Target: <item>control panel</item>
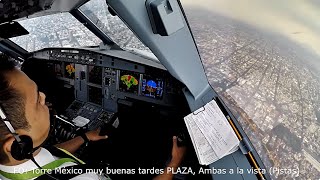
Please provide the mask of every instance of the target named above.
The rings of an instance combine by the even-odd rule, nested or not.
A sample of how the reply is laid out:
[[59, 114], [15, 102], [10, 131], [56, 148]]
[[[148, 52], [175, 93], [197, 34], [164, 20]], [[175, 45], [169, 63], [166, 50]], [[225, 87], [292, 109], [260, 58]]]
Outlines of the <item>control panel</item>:
[[75, 63], [84, 64], [95, 65], [96, 61], [96, 54], [92, 52], [88, 51], [70, 50], [64, 49], [66, 50], [50, 50], [49, 57], [50, 60], [59, 61], [63, 61]]
[[106, 123], [108, 123], [111, 118], [114, 114], [113, 112], [108, 112], [103, 110], [101, 107], [91, 103], [86, 103], [78, 101], [74, 101], [68, 108], [65, 113], [66, 119], [72, 123], [75, 124], [80, 123], [75, 121], [81, 121], [80, 124], [82, 123], [83, 127], [85, 126], [86, 129], [90, 130], [94, 130]]
[[[95, 117], [102, 110], [110, 112], [117, 112], [119, 103], [135, 100], [165, 106], [173, 105], [177, 94], [181, 92], [182, 85], [170, 75], [165, 69], [155, 67], [160, 65], [146, 65], [151, 62], [139, 62], [133, 58], [107, 55], [98, 52], [85, 49], [67, 49], [54, 48], [52, 49], [45, 49], [34, 54], [35, 58], [48, 60], [48, 66], [57, 78], [64, 82], [66, 87], [70, 87], [74, 88], [75, 101], [96, 105], [88, 109], [94, 109], [93, 114]], [[82, 109], [82, 113], [87, 113], [91, 116], [87, 109]]]
[[64, 142], [73, 138], [84, 132], [98, 129], [99, 128], [109, 127], [113, 122], [116, 113], [103, 110], [100, 106], [90, 103], [81, 102], [76, 100], [66, 109], [64, 114], [57, 116], [55, 116], [55, 121], [53, 129], [54, 129], [53, 135], [50, 140], [55, 143]]

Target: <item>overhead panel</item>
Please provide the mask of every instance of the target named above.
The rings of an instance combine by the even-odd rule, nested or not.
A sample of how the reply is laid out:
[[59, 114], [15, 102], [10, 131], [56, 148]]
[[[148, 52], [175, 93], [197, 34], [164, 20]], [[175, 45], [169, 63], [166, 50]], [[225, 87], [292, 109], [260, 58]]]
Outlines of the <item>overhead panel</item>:
[[55, 0], [4, 0], [0, 1], [0, 23], [7, 22], [9, 21], [27, 16], [43, 10], [49, 9], [54, 1]]

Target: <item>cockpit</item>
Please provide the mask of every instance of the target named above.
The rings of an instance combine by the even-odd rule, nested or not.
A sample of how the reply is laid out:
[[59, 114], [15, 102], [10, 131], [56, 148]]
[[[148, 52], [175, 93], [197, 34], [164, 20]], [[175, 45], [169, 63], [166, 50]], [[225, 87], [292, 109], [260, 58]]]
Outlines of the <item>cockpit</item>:
[[[185, 85], [169, 73], [167, 69], [158, 59], [147, 46], [142, 43], [137, 37], [106, 3], [102, 0], [93, 0], [91, 1], [74, 1], [67, 3], [60, 1], [54, 1], [47, 10], [41, 11], [26, 17], [22, 17], [13, 23], [10, 28], [15, 29], [17, 34], [11, 33], [11, 37], [1, 41], [4, 43], [1, 50], [15, 59], [19, 67], [38, 85], [39, 91], [45, 93], [47, 100], [50, 104], [51, 126], [51, 132], [46, 144], [51, 145], [69, 140], [79, 135], [79, 133], [100, 129], [100, 134], [107, 135], [109, 139], [87, 144], [79, 149], [76, 153], [78, 157], [88, 162], [115, 169], [126, 170], [144, 168], [149, 170], [156, 169], [163, 169], [170, 159], [173, 135], [181, 135], [192, 149], [191, 140], [187, 141], [187, 130], [184, 125], [183, 118], [191, 112], [183, 92]], [[186, 158], [184, 166], [192, 167], [196, 169], [201, 166], [196, 164], [197, 158], [194, 153]], [[211, 179], [211, 174], [201, 174], [194, 178]], [[188, 174], [180, 173], [183, 179]], [[158, 175], [154, 171], [150, 177]], [[6, 19], [4, 14], [2, 19]]]
[[[170, 75], [162, 65], [156, 61], [149, 59], [120, 50], [113, 50], [114, 52], [102, 52], [98, 49], [92, 48], [46, 48], [33, 53], [33, 58], [38, 60], [22, 64], [22, 70], [38, 84], [40, 90], [46, 94], [48, 100], [52, 105], [54, 112], [58, 116], [53, 123], [55, 127], [51, 137], [48, 141], [53, 144], [65, 141], [75, 137], [79, 132], [93, 130], [101, 127], [101, 132], [109, 136], [107, 141], [91, 144], [87, 147], [83, 147], [84, 152], [79, 152], [79, 156], [93, 163], [106, 163], [114, 165], [118, 168], [125, 168], [135, 167], [129, 163], [137, 162], [142, 167], [151, 160], [157, 162], [159, 168], [167, 161], [170, 150], [171, 137], [176, 134], [184, 132], [183, 121], [178, 121], [188, 114], [188, 106], [181, 91], [184, 85]], [[156, 167], [155, 164], [150, 165], [146, 167]]]
[[[40, 91], [46, 94], [47, 100], [50, 104], [51, 130], [47, 145], [57, 144], [71, 139], [84, 132], [97, 129], [104, 135], [108, 135], [108, 139], [83, 145], [75, 155], [86, 162], [116, 169], [130, 169], [145, 168], [153, 172], [148, 175], [156, 175], [155, 169], [164, 168], [170, 159], [172, 136], [179, 136], [188, 150], [182, 166], [197, 172], [204, 167], [208, 173], [191, 173], [183, 170], [175, 175], [175, 179], [283, 179], [303, 177], [310, 178], [318, 177], [320, 171], [318, 138], [320, 113], [318, 99], [319, 62], [314, 61], [319, 53], [314, 47], [320, 41], [318, 37], [313, 40], [304, 41], [309, 36], [302, 33], [302, 29], [314, 35], [317, 26], [302, 17], [304, 10], [298, 8], [300, 13], [293, 18], [291, 10], [275, 3], [253, 2], [254, 9], [265, 8], [283, 17], [278, 19], [268, 13], [258, 13], [245, 7], [245, 3], [200, 1], [196, 3], [189, 0], [91, 0], [29, 0], [25, 2], [2, 0], [0, 4], [0, 52], [11, 57], [20, 69], [36, 82]], [[186, 122], [186, 117], [202, 110], [212, 101], [216, 102], [228, 125], [239, 139], [239, 145], [212, 163], [200, 163], [201, 156], [213, 159], [204, 139], [197, 140], [191, 135], [190, 126]], [[291, 22], [294, 18], [299, 19], [291, 23], [296, 32], [286, 29], [280, 21]], [[318, 13], [306, 3], [313, 13], [307, 14], [313, 17]], [[197, 136], [207, 133], [202, 130]], [[299, 26], [304, 20], [306, 25]]]

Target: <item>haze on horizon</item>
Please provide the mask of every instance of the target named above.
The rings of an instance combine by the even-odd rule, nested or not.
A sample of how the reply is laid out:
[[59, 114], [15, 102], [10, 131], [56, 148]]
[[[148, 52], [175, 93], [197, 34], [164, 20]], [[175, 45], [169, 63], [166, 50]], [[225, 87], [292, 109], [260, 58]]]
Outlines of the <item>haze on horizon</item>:
[[181, 0], [184, 7], [201, 7], [213, 12], [251, 25], [255, 27], [262, 28], [268, 31], [277, 33], [286, 37], [314, 53], [320, 58], [320, 1], [314, 0], [303, 1], [301, 0], [239, 0], [233, 0]]

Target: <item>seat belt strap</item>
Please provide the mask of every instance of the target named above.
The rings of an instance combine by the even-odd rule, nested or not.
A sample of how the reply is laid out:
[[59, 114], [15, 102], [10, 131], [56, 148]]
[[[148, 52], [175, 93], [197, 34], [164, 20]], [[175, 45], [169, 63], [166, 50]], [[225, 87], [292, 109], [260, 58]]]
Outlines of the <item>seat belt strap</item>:
[[78, 164], [87, 164], [81, 160], [80, 159], [76, 157], [72, 154], [66, 150], [65, 150], [61, 148], [57, 148], [59, 147], [56, 148], [63, 152], [67, 155], [73, 159], [77, 161]]

